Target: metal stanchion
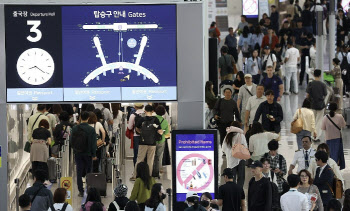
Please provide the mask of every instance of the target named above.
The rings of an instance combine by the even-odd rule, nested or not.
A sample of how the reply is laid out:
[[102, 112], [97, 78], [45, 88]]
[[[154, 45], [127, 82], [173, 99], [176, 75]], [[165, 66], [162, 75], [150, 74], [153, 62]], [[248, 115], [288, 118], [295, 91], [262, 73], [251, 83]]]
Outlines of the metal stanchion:
[[14, 182], [16, 185], [16, 211], [19, 211], [19, 197], [20, 191], [19, 180], [17, 177], [14, 181]]
[[168, 195], [168, 210], [171, 211], [172, 210], [171, 207], [171, 188], [167, 188], [169, 189], [166, 189], [166, 191]]

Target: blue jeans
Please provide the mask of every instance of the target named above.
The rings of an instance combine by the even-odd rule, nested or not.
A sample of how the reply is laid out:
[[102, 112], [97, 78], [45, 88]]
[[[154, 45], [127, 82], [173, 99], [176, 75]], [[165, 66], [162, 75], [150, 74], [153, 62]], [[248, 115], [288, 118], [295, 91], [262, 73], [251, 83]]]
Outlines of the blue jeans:
[[134, 141], [133, 146], [134, 156], [133, 158], [134, 168], [137, 161], [137, 158], [138, 154], [139, 144], [141, 141], [141, 136], [134, 136], [133, 143]]
[[311, 138], [311, 132], [306, 130], [303, 130], [296, 134], [297, 136], [297, 141], [298, 149], [302, 149], [303, 148], [302, 143], [302, 138], [305, 136], [310, 136]]
[[77, 154], [75, 156], [76, 167], [77, 173], [77, 183], [79, 192], [84, 192], [82, 177], [84, 177], [87, 175], [85, 174], [91, 173], [92, 167], [92, 157], [87, 155], [83, 155]]

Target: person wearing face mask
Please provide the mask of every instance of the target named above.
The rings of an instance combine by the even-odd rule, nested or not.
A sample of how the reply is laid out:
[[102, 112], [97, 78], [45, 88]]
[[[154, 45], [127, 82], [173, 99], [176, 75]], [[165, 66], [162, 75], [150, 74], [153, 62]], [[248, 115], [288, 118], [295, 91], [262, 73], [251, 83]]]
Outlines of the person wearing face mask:
[[166, 207], [163, 202], [163, 201], [166, 197], [166, 193], [162, 185], [163, 184], [157, 183], [155, 184], [154, 184], [151, 191], [151, 195], [149, 199], [145, 202], [145, 211], [166, 211]]
[[186, 199], [185, 203], [187, 203], [188, 207], [183, 211], [206, 211], [206, 208], [199, 204], [199, 197], [197, 193], [192, 191], [189, 191], [186, 195]]
[[201, 205], [207, 209], [209, 211], [214, 211], [219, 210], [219, 206], [215, 204], [211, 203], [212, 199], [212, 195], [208, 192], [205, 192], [201, 195], [200, 200], [200, 205]]

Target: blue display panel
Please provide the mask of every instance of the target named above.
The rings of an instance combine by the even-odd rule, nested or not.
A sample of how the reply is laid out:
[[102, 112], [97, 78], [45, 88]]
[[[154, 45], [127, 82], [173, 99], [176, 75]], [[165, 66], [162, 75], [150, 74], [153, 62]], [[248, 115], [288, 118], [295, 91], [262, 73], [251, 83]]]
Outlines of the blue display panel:
[[[176, 5], [134, 5], [100, 6], [6, 6], [6, 40], [7, 76], [8, 102], [55, 101], [100, 101], [177, 100], [177, 87], [176, 28]], [[44, 98], [31, 97], [12, 94], [22, 89], [26, 91], [41, 91], [37, 88], [55, 89], [55, 94]], [[58, 95], [57, 91], [62, 91]]]
[[217, 149], [216, 147], [217, 131], [211, 130], [199, 130], [197, 131], [174, 131], [173, 138], [175, 142], [173, 145], [173, 152], [175, 155], [173, 161], [174, 165], [172, 171], [176, 172], [175, 179], [177, 181], [173, 181], [173, 187], [175, 192], [174, 199], [177, 202], [182, 202], [186, 200], [186, 192], [191, 191], [197, 192], [200, 195], [205, 192], [209, 192], [214, 199], [217, 188]]

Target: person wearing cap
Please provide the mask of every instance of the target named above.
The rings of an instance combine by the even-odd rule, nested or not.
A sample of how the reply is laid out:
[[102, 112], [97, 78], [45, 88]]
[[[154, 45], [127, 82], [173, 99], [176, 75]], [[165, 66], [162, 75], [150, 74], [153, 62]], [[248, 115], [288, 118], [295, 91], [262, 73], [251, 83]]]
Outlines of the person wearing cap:
[[285, 54], [285, 60], [284, 58], [285, 67], [286, 87], [285, 85], [286, 91], [285, 89], [285, 94], [289, 95], [290, 93], [290, 84], [292, 81], [293, 85], [293, 90], [291, 91], [295, 94], [298, 94], [298, 88], [297, 83], [298, 85], [297, 76], [297, 65], [300, 60], [300, 57], [299, 50], [294, 47], [292, 41], [288, 41], [287, 45], [288, 47], [288, 49]]
[[279, 41], [278, 37], [276, 36], [274, 31], [273, 28], [269, 27], [268, 30], [268, 31], [267, 35], [264, 36], [262, 42], [262, 46], [260, 47], [265, 48], [263, 47], [268, 46], [272, 49], [270, 50], [274, 50], [275, 46]]
[[[301, 86], [304, 80], [304, 78], [306, 67], [305, 68], [306, 62], [306, 57], [310, 57], [310, 53], [309, 50], [312, 45], [315, 41], [315, 40], [312, 33], [308, 33], [306, 37], [304, 38], [302, 38], [300, 46], [301, 52], [301, 59], [300, 63], [301, 67], [301, 70], [299, 78], [299, 85]], [[306, 82], [308, 83], [308, 76], [307, 74], [307, 78]]]
[[198, 195], [197, 193], [193, 191], [189, 191], [186, 195], [186, 199], [185, 203], [187, 203], [188, 207], [183, 211], [206, 211], [206, 209], [202, 206], [199, 203], [200, 200]]
[[128, 187], [124, 184], [120, 184], [114, 189], [114, 193], [113, 191], [115, 197], [114, 201], [110, 203], [108, 210], [109, 211], [115, 211], [124, 210], [124, 209], [126, 205], [129, 201], [129, 200], [126, 196], [128, 191]]
[[240, 210], [245, 211], [246, 211], [245, 198], [245, 194], [243, 188], [235, 183], [234, 181], [234, 177], [233, 170], [230, 168], [225, 168], [221, 176], [225, 177], [224, 178], [225, 184], [219, 187], [219, 191], [218, 198], [213, 200], [212, 201], [213, 204], [217, 204], [218, 206], [222, 206], [222, 211]]
[[266, 71], [268, 66], [272, 66], [273, 71], [275, 71], [277, 64], [277, 59], [275, 54], [271, 52], [271, 50], [269, 46], [266, 46], [262, 49], [264, 49], [264, 56], [262, 58], [262, 68], [264, 78], [266, 75]]
[[237, 107], [237, 103], [232, 98], [232, 90], [231, 88], [227, 88], [225, 89], [224, 90], [224, 98], [220, 98], [216, 103], [214, 107], [214, 112], [215, 116], [214, 117], [218, 122], [218, 129], [220, 133], [220, 144], [221, 146], [226, 135], [226, 128], [229, 127], [234, 120], [234, 116], [235, 117], [237, 121], [241, 122], [239, 111]]
[[[240, 87], [238, 95], [237, 103], [237, 107], [241, 115], [242, 124], [246, 125], [245, 124], [245, 112], [247, 104], [248, 99], [256, 94], [256, 84], [253, 84], [252, 81], [252, 75], [250, 74], [246, 74], [244, 77], [245, 83], [244, 85]], [[241, 104], [242, 102], [242, 106]], [[243, 107], [240, 107], [241, 106]], [[241, 108], [243, 109], [240, 109]]]
[[259, 53], [258, 49], [255, 49], [252, 53], [252, 55], [249, 59], [248, 57], [247, 63], [245, 66], [245, 73], [252, 75], [252, 79], [253, 83], [257, 85], [260, 83], [260, 79], [262, 71], [262, 67], [261, 58], [259, 57]]
[[127, 125], [128, 130], [134, 130], [133, 149], [134, 154], [133, 159], [134, 167], [135, 165], [137, 160], [139, 145], [140, 141], [141, 143], [141, 138], [140, 136], [135, 130], [136, 119], [140, 119], [139, 117], [145, 116], [144, 115], [144, 109], [143, 111], [144, 106], [143, 103], [134, 103], [134, 108], [136, 109], [135, 113], [131, 114], [129, 119], [128, 126]]
[[249, 182], [248, 191], [248, 210], [251, 211], [271, 211], [272, 205], [272, 190], [269, 179], [263, 176], [262, 171], [263, 166], [261, 162], [257, 160], [255, 162], [254, 160], [250, 166], [253, 177]]

